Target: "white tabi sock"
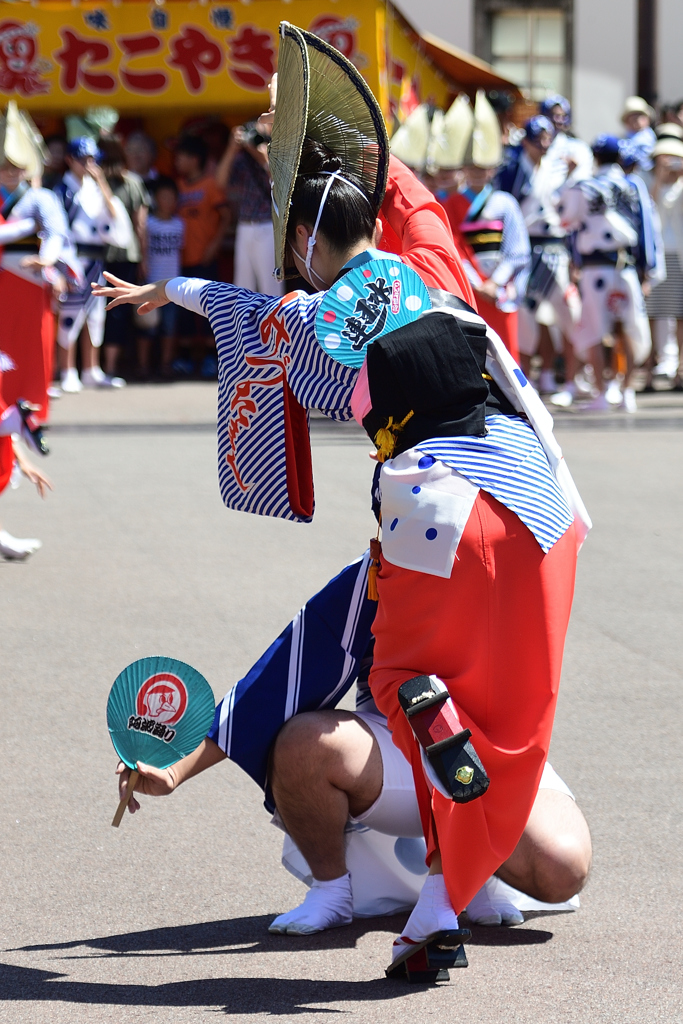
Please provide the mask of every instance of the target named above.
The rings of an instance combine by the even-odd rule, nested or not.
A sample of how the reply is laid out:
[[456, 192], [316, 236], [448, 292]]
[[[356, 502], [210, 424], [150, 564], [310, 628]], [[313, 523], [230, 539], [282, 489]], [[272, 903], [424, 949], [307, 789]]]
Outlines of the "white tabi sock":
[[392, 962], [405, 951], [408, 946], [418, 944], [431, 935], [437, 932], [455, 930], [459, 927], [458, 918], [452, 906], [447, 892], [443, 875], [429, 875], [424, 884], [417, 903], [408, 920], [401, 935], [393, 944]]
[[504, 895], [495, 892], [496, 886], [494, 878], [487, 881], [467, 906], [467, 912], [470, 922], [481, 925], [487, 926], [512, 925], [521, 924], [525, 921], [523, 915]]
[[0, 530], [0, 555], [6, 559], [11, 560], [22, 560], [35, 553], [42, 545], [40, 540], [31, 538], [23, 539], [19, 539], [14, 537], [4, 530]]
[[314, 879], [311, 887], [302, 903], [291, 911], [276, 917], [269, 927], [269, 932], [275, 934], [306, 935], [349, 924], [352, 920], [352, 907], [353, 903], [350, 872], [331, 881], [321, 881]]

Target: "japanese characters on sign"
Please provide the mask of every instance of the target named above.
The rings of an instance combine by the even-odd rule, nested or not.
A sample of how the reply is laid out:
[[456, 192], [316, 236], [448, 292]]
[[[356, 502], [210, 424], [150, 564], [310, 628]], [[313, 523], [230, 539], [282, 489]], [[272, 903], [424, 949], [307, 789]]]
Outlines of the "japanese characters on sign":
[[[122, 109], [158, 106], [159, 101], [188, 106], [196, 96], [203, 105], [224, 107], [231, 102], [254, 103], [256, 93], [264, 94], [277, 65], [277, 27], [283, 15], [281, 4], [274, 0], [249, 9], [240, 4], [213, 3], [206, 6], [181, 2], [163, 6], [104, 2], [91, 6], [87, 1], [71, 9], [48, 3], [32, 6], [29, 19], [15, 16], [0, 20], [0, 96], [14, 97], [32, 109], [61, 109], [106, 100]], [[362, 27], [361, 18], [324, 13], [323, 4], [309, 3], [308, 27], [338, 48], [363, 71], [371, 65], [365, 51], [376, 52], [373, 17]], [[360, 8], [360, 0], [351, 0], [350, 6]]]

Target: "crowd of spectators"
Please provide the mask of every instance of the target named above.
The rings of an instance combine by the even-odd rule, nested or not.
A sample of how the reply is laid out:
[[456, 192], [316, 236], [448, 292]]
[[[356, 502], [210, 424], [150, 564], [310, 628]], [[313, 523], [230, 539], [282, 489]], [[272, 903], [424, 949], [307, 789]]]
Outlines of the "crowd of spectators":
[[[99, 189], [104, 223], [93, 221], [91, 229], [115, 233], [103, 250], [104, 270], [126, 281], [142, 282], [181, 275], [232, 281], [259, 291], [277, 294], [281, 286], [272, 277], [274, 262], [267, 149], [269, 127], [256, 122], [208, 139], [196, 134], [186, 134], [174, 145], [172, 174], [160, 173], [156, 165], [156, 146], [152, 139], [138, 130], [124, 140], [112, 135], [94, 140], [52, 136], [45, 140], [50, 156], [42, 183], [68, 203], [77, 197]], [[71, 338], [61, 354], [59, 379], [55, 380], [52, 395], [80, 390], [84, 383], [105, 387], [121, 387], [129, 380], [216, 379], [217, 365], [214, 342], [206, 319], [171, 305], [142, 317], [124, 305], [105, 314], [100, 351], [98, 341], [99, 327], [88, 308], [81, 324], [69, 309], [58, 303], [59, 321], [81, 336], [81, 358], [77, 360], [76, 338]], [[78, 234], [73, 239], [83, 263], [90, 248]], [[107, 207], [112, 199], [117, 201], [116, 216]], [[130, 229], [121, 233], [121, 219], [125, 216]], [[83, 310], [87, 301], [86, 291], [79, 298]], [[94, 363], [95, 380], [88, 375]]]

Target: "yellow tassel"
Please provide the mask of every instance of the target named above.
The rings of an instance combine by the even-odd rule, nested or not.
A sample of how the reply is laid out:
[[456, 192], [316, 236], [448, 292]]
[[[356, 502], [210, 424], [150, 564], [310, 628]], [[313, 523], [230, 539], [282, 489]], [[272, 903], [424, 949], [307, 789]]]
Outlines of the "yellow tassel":
[[375, 435], [374, 440], [377, 450], [377, 460], [382, 463], [392, 458], [396, 443], [398, 434], [414, 414], [412, 409], [400, 423], [394, 423], [393, 416], [390, 416], [386, 427], [379, 428]]

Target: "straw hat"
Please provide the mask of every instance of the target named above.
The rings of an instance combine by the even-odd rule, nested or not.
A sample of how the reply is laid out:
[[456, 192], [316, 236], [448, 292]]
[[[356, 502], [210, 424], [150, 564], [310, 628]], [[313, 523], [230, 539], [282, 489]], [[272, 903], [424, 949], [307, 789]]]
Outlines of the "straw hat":
[[655, 145], [650, 156], [653, 159], [661, 155], [673, 156], [683, 158], [683, 141], [676, 138], [661, 138]]
[[642, 97], [636, 96], [629, 96], [625, 101], [624, 108], [621, 115], [621, 120], [623, 123], [630, 114], [637, 113], [646, 114], [651, 121], [655, 119], [655, 111]]
[[389, 146], [385, 123], [378, 103], [357, 69], [340, 52], [318, 37], [283, 21], [280, 26], [277, 99], [269, 153], [272, 188], [276, 267], [276, 275], [280, 281], [288, 275], [286, 233], [291, 201], [299, 168], [304, 137], [310, 137], [342, 159], [342, 170], [361, 182], [374, 210], [378, 213], [385, 192], [388, 169]]
[[392, 135], [390, 146], [392, 154], [408, 166], [416, 170], [423, 170], [427, 161], [427, 156], [431, 138], [433, 116], [439, 119], [443, 116], [439, 110], [431, 112], [428, 104], [419, 104], [408, 116]]
[[457, 168], [462, 166], [474, 126], [474, 116], [468, 95], [460, 93], [449, 109], [441, 118], [440, 125], [435, 123], [428, 155], [428, 164], [435, 169]]
[[664, 122], [656, 127], [654, 130], [658, 138], [674, 138], [683, 140], [683, 127], [678, 124], [670, 122]]
[[472, 165], [483, 168], [497, 167], [502, 159], [502, 138], [498, 118], [483, 90], [478, 90], [473, 110], [466, 94], [460, 94], [443, 117], [438, 131], [434, 130], [436, 117], [432, 123], [433, 135], [428, 154], [428, 165], [437, 168], [450, 168]]
[[0, 118], [0, 160], [9, 162], [25, 171], [26, 178], [30, 179], [42, 173], [45, 160], [48, 156], [42, 137], [30, 117], [18, 109], [15, 101], [9, 101], [6, 115]]

